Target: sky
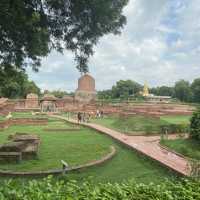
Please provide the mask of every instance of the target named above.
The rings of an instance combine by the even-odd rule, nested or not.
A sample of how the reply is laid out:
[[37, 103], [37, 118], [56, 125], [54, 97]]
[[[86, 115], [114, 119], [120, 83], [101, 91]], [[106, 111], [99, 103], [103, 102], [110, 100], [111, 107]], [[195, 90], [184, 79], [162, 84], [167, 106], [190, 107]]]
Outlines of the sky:
[[[119, 36], [111, 35], [107, 35], [100, 39], [99, 43], [95, 48], [95, 52], [94, 56], [90, 58], [89, 65], [90, 74], [96, 79], [96, 90], [110, 89], [118, 80], [125, 80], [130, 79], [143, 84], [147, 82], [150, 87], [165, 85], [171, 86], [177, 81], [181, 79], [187, 80], [191, 82], [196, 78], [200, 77], [200, 4], [199, 0], [129, 0], [129, 4], [124, 8], [123, 12], [127, 19], [127, 23]], [[63, 55], [56, 52], [53, 52], [47, 57], [42, 60], [42, 65], [38, 73], [32, 72], [29, 68], [28, 73], [31, 80], [35, 81], [38, 86], [43, 90], [57, 90], [74, 91], [77, 87], [77, 80], [81, 75], [75, 67], [74, 56], [70, 51], [65, 51]]]

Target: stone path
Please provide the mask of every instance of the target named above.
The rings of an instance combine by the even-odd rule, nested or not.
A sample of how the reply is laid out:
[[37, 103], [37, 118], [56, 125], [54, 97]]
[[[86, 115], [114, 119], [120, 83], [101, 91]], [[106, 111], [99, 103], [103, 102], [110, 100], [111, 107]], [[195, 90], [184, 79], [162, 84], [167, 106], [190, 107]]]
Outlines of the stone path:
[[[190, 170], [188, 166], [188, 160], [182, 156], [163, 148], [159, 145], [160, 136], [130, 136], [126, 135], [114, 130], [104, 127], [104, 126], [92, 123], [80, 123], [83, 124], [83, 125], [94, 129], [108, 135], [135, 150], [159, 162], [163, 165], [182, 175], [187, 176], [189, 176], [190, 172]], [[60, 116], [54, 116], [54, 117], [66, 120], [70, 122], [78, 124], [76, 120], [75, 120]], [[171, 138], [169, 139], [174, 139], [177, 137], [174, 135], [169, 137]]]

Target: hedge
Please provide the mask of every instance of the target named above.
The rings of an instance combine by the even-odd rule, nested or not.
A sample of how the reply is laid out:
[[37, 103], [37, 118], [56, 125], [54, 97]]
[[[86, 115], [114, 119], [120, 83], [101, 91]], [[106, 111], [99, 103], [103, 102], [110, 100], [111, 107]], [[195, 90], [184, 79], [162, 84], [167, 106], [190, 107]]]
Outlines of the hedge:
[[178, 133], [189, 133], [190, 129], [189, 125], [185, 124], [171, 124], [167, 125], [161, 125], [160, 128], [160, 132], [161, 134], [165, 134], [167, 130], [168, 135], [169, 134]]
[[88, 181], [84, 182], [80, 185], [77, 181], [56, 180], [51, 176], [47, 178], [42, 180], [33, 180], [26, 182], [17, 182], [12, 180], [6, 181], [0, 187], [0, 199], [3, 200], [45, 200], [116, 200], [114, 199], [121, 200], [188, 200], [186, 199], [195, 200], [200, 199], [200, 181], [196, 180], [182, 180], [174, 182], [166, 181], [159, 185], [153, 183], [147, 184], [137, 183], [134, 181], [127, 181], [129, 182], [110, 184], [111, 183], [103, 184], [99, 184], [95, 185]]

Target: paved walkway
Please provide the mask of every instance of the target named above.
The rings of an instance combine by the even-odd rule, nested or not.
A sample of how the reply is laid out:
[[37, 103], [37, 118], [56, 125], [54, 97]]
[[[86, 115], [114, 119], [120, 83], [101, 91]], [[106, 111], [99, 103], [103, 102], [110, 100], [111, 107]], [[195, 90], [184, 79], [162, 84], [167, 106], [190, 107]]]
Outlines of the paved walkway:
[[[187, 159], [179, 155], [161, 147], [159, 144], [160, 136], [130, 136], [126, 135], [114, 130], [104, 127], [104, 126], [92, 123], [80, 123], [86, 126], [94, 129], [108, 135], [124, 144], [153, 159], [159, 162], [169, 168], [180, 174], [185, 176], [189, 176], [189, 172], [188, 163]], [[78, 124], [76, 120], [75, 120], [60, 116], [54, 116], [54, 117], [66, 120], [70, 122]], [[170, 139], [175, 139], [176, 136], [170, 136]]]

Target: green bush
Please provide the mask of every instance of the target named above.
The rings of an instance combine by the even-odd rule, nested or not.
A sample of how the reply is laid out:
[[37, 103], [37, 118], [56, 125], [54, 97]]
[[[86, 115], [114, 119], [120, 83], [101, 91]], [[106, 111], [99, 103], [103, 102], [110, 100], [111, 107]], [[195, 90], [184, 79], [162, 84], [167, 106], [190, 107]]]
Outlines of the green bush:
[[159, 185], [152, 183], [146, 185], [146, 184], [137, 183], [133, 181], [126, 182], [118, 184], [119, 183], [111, 184], [110, 183], [104, 184], [99, 184], [95, 185], [90, 182], [85, 182], [81, 184], [75, 181], [70, 181], [56, 180], [51, 177], [49, 177], [43, 180], [32, 180], [32, 181], [16, 183], [16, 181], [7, 181], [0, 186], [0, 199], [3, 200], [63, 200], [116, 200], [158, 200], [181, 200], [185, 199], [196, 200], [200, 198], [200, 181], [196, 180], [184, 180], [173, 182], [166, 181]]
[[161, 125], [160, 128], [160, 132], [161, 134], [165, 134], [167, 132], [168, 134], [179, 133], [188, 133], [189, 131], [189, 126], [186, 124], [167, 124], [165, 125]]
[[198, 108], [198, 110], [194, 112], [191, 119], [190, 128], [190, 134], [191, 138], [197, 139], [200, 140], [200, 108]]

